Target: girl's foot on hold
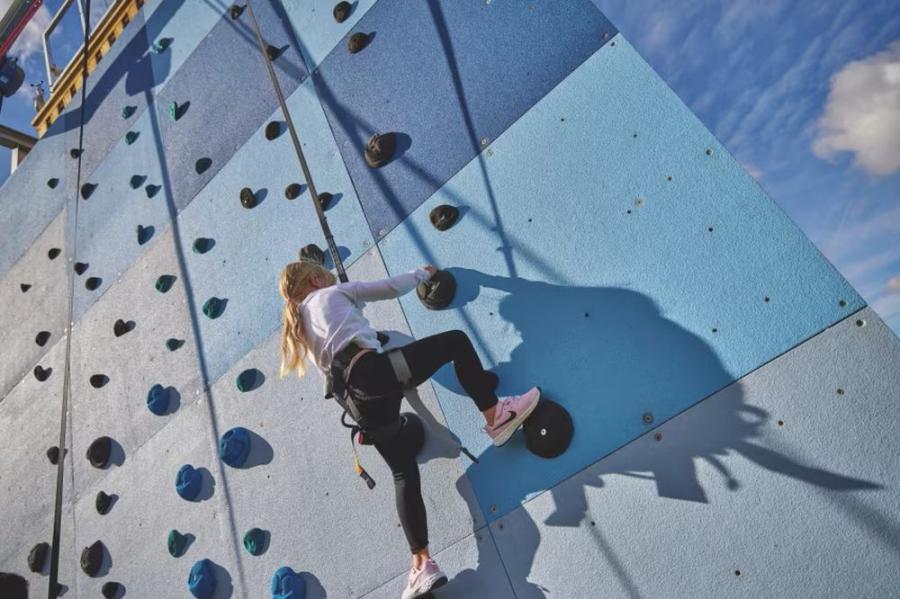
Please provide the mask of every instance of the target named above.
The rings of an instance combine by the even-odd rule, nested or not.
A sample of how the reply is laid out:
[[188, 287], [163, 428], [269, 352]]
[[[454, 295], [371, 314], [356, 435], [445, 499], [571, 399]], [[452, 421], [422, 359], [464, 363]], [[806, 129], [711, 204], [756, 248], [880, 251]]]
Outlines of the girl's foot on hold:
[[439, 568], [434, 560], [430, 558], [426, 560], [421, 568], [417, 570], [414, 567], [410, 572], [407, 586], [402, 595], [402, 599], [413, 599], [424, 595], [442, 586], [448, 582], [448, 578]]
[[537, 405], [541, 395], [540, 387], [534, 387], [522, 395], [508, 397], [497, 404], [494, 413], [492, 425], [485, 425], [484, 430], [492, 438], [494, 446], [500, 446], [506, 443], [512, 435], [531, 413]]

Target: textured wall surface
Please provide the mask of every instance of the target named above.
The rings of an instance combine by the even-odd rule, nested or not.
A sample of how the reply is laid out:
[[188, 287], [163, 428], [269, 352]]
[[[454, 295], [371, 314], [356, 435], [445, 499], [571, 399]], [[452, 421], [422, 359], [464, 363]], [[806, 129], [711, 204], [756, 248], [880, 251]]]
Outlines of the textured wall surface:
[[[367, 305], [365, 315], [397, 345], [448, 329], [464, 329], [506, 396], [536, 384], [573, 414], [576, 433], [566, 454], [548, 461], [528, 453], [520, 434], [501, 450], [491, 447], [449, 364], [419, 389], [427, 408], [481, 458], [476, 466], [430, 437], [419, 459], [433, 554], [451, 580], [435, 597], [885, 597], [900, 589], [900, 450], [894, 414], [900, 394], [900, 342], [590, 2], [538, 3], [360, 0], [342, 25], [332, 20], [332, 2], [251, 0], [265, 40], [281, 50], [274, 64], [318, 189], [335, 195], [326, 215], [351, 280], [384, 278], [429, 262], [454, 274], [459, 288], [449, 309], [428, 311], [414, 295]], [[0, 294], [4, 343], [0, 366], [0, 571], [26, 576], [33, 597], [47, 596], [48, 569], [29, 573], [26, 559], [33, 544], [51, 541], [57, 471], [45, 453], [59, 438], [71, 296], [70, 386], [61, 512], [60, 577], [69, 597], [96, 597], [107, 580], [121, 582], [127, 597], [186, 597], [189, 567], [204, 556], [215, 563], [218, 597], [266, 597], [272, 573], [284, 564], [304, 573], [310, 597], [398, 597], [405, 585], [409, 553], [395, 513], [390, 471], [371, 447], [359, 451], [377, 486], [369, 491], [356, 475], [337, 406], [322, 399], [319, 373], [279, 380], [280, 271], [304, 244], [325, 242], [246, 13], [234, 22], [220, 0], [149, 0], [88, 81], [81, 162], [68, 156], [79, 140], [80, 96], [0, 190]], [[251, 430], [253, 450], [245, 468], [230, 468], [217, 457], [218, 438], [235, 425]], [[378, 171], [363, 163], [364, 141], [375, 131], [401, 133], [399, 155]], [[186, 462], [202, 470], [203, 488], [197, 501], [185, 501], [174, 492], [176, 471]], [[89, 578], [78, 568], [81, 549], [100, 538], [107, 548], [99, 577]], [[114, 438], [111, 464], [97, 470], [85, 458], [90, 443], [102, 434]], [[428, 212], [442, 203], [460, 207], [460, 222], [444, 233], [431, 227]], [[244, 532], [255, 526], [268, 532], [266, 553], [253, 557], [241, 546]], [[147, 410], [146, 395], [156, 383], [170, 390], [171, 406], [160, 416]], [[170, 557], [165, 539], [171, 528], [191, 535], [185, 556]], [[348, 54], [347, 38], [358, 31], [374, 34], [362, 53]], [[258, 387], [241, 392], [235, 381], [248, 368], [259, 372]], [[212, 320], [201, 309], [210, 296], [226, 300], [223, 314]], [[99, 490], [116, 497], [106, 516], [94, 509]], [[242, 187], [252, 188], [259, 204], [248, 211], [238, 200]], [[303, 182], [299, 198], [286, 200], [286, 185]], [[97, 184], [89, 199], [80, 199], [79, 182]], [[263, 134], [270, 120], [280, 125], [274, 141]], [[160, 275], [173, 277], [170, 290], [155, 289]], [[192, 250], [197, 238], [212, 240], [207, 252]], [[130, 325], [122, 336], [113, 331], [119, 318]], [[42, 383], [34, 367], [50, 370]]]

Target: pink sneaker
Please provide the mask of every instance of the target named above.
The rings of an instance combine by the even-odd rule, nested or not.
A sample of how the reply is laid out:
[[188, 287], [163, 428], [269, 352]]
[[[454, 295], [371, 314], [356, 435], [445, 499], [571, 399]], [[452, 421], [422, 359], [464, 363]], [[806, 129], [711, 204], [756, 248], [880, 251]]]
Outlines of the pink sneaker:
[[407, 586], [402, 595], [402, 599], [413, 599], [424, 595], [442, 586], [448, 582], [448, 578], [439, 568], [433, 559], [429, 559], [424, 562], [423, 567], [419, 570], [412, 569], [410, 572]]
[[494, 425], [485, 425], [484, 430], [492, 438], [494, 446], [501, 446], [507, 442], [513, 434], [532, 412], [537, 405], [541, 395], [540, 387], [534, 387], [522, 395], [508, 397], [497, 404], [494, 415]]

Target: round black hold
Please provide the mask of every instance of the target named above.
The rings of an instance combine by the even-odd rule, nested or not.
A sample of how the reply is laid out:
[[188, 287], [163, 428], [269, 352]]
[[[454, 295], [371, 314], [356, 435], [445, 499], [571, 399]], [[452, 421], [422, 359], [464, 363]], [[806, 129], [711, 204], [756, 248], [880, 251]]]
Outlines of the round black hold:
[[557, 403], [543, 397], [525, 422], [523, 428], [527, 449], [536, 455], [545, 458], [554, 458], [563, 454], [570, 445], [574, 432], [573, 421], [568, 411]]
[[91, 577], [95, 577], [100, 571], [102, 565], [104, 549], [102, 542], [98, 540], [90, 546], [84, 548], [81, 554], [80, 563], [81, 567], [85, 574]]
[[76, 159], [77, 159], [81, 156], [82, 152], [82, 150], [77, 148], [72, 148], [69, 153], [71, 158]]
[[348, 49], [351, 54], [359, 53], [369, 42], [369, 37], [366, 33], [358, 32], [350, 36], [348, 40]]
[[212, 165], [212, 160], [207, 157], [202, 157], [195, 162], [195, 170], [198, 174], [202, 174], [208, 170]]
[[132, 189], [136, 189], [142, 186], [147, 177], [135, 174], [131, 177], [129, 182]]
[[35, 343], [39, 346], [43, 347], [47, 342], [50, 338], [51, 334], [49, 331], [40, 331], [35, 338]]
[[86, 263], [80, 262], [76, 262], [73, 266], [74, 271], [80, 276], [87, 270], [89, 265]]
[[101, 593], [105, 599], [112, 599], [116, 598], [119, 594], [122, 587], [120, 583], [113, 581], [107, 581], [101, 588]]
[[175, 338], [170, 338], [165, 341], [166, 348], [170, 351], [175, 351], [181, 347], [185, 342], [184, 340], [180, 340]]
[[393, 156], [396, 149], [396, 135], [391, 132], [383, 134], [376, 134], [370, 137], [366, 144], [365, 153], [365, 160], [368, 165], [373, 168], [380, 168], [389, 162]]
[[401, 423], [400, 434], [404, 436], [404, 443], [409, 443], [415, 454], [419, 453], [423, 447], [425, 442], [425, 431], [424, 426], [421, 420], [415, 413], [409, 412], [400, 413]]
[[300, 261], [314, 262], [320, 265], [324, 265], [325, 255], [323, 251], [316, 244], [309, 244], [300, 250], [299, 257]]
[[270, 61], [275, 61], [279, 57], [281, 53], [280, 49], [274, 46], [269, 44], [266, 48], [266, 54]]
[[40, 573], [44, 570], [47, 556], [50, 548], [49, 544], [45, 542], [35, 544], [29, 553], [27, 560], [29, 569], [31, 572]]
[[108, 464], [112, 449], [112, 439], [107, 436], [101, 436], [93, 441], [87, 450], [86, 457], [94, 468], [105, 468]]
[[155, 288], [161, 293], [165, 293], [169, 291], [174, 284], [176, 278], [174, 275], [164, 274], [159, 276], [155, 284]]
[[343, 23], [349, 16], [352, 10], [352, 7], [349, 2], [341, 1], [336, 4], [333, 9], [333, 17], [337, 23]]
[[333, 199], [333, 195], [328, 192], [322, 192], [318, 193], [319, 203], [322, 209], [323, 210], [327, 210], [331, 203]]
[[47, 182], [48, 187], [52, 189], [56, 188], [59, 182], [59, 178], [50, 178]]
[[245, 187], [241, 189], [240, 194], [240, 201], [244, 208], [250, 209], [256, 206], [257, 204], [256, 198], [253, 192], [250, 188]]
[[92, 387], [98, 389], [103, 387], [109, 382], [109, 378], [103, 374], [95, 374], [90, 377], [89, 381]]
[[302, 192], [302, 185], [296, 182], [288, 185], [285, 189], [284, 194], [287, 200], [293, 200], [297, 198]]
[[265, 132], [265, 136], [267, 140], [271, 141], [277, 138], [281, 133], [281, 124], [277, 121], [271, 121], [266, 125]]
[[97, 511], [100, 515], [104, 515], [108, 513], [111, 506], [112, 500], [112, 496], [109, 495], [102, 490], [97, 493], [95, 501], [95, 507]]
[[195, 240], [192, 246], [192, 251], [197, 254], [204, 254], [211, 250], [215, 244], [214, 240], [210, 238], [199, 237], [195, 239]]
[[58, 446], [51, 446], [46, 452], [48, 459], [52, 465], [57, 465], [59, 461], [60, 452]]
[[441, 231], [445, 231], [455, 224], [459, 216], [459, 210], [455, 206], [443, 204], [436, 207], [431, 211], [429, 216], [432, 224], [435, 228]]
[[417, 289], [417, 295], [426, 308], [434, 310], [442, 309], [448, 306], [452, 301], [454, 297], [456, 289], [456, 281], [452, 274], [446, 271], [438, 270], [428, 281], [424, 281], [418, 284]]
[[58, 248], [51, 248], [48, 252], [48, 257], [50, 260], [54, 260], [57, 256], [58, 257], [61, 252], [62, 251]]
[[98, 277], [89, 277], [85, 282], [85, 286], [88, 290], [92, 291], [98, 289], [102, 283], [102, 279]]
[[127, 322], [122, 319], [117, 319], [114, 324], [113, 329], [114, 335], [118, 338], [134, 329], [135, 323], [132, 321], [127, 321]]
[[89, 198], [96, 188], [96, 184], [87, 182], [82, 185], [81, 190], [81, 197], [85, 200]]
[[21, 285], [20, 283], [20, 288], [22, 293], [26, 293], [31, 287], [31, 284], [22, 283]]
[[47, 380], [50, 376], [52, 372], [52, 368], [43, 368], [40, 364], [34, 367], [33, 373], [35, 377], [39, 382], [43, 382]]
[[229, 15], [232, 20], [238, 19], [242, 14], [245, 8], [245, 6], [234, 4], [229, 8]]

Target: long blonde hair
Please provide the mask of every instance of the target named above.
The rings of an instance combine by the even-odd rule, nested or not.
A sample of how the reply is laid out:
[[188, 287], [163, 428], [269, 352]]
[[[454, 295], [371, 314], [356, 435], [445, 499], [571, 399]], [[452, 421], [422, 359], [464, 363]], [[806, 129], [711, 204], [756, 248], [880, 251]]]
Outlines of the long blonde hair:
[[306, 360], [310, 347], [304, 331], [302, 318], [299, 309], [300, 304], [316, 287], [311, 284], [310, 277], [316, 275], [327, 281], [335, 282], [334, 275], [318, 263], [302, 260], [287, 264], [281, 272], [279, 283], [279, 288], [281, 295], [285, 301], [281, 342], [281, 361], [280, 374], [282, 378], [291, 372], [296, 371], [299, 377], [303, 377], [307, 373]]

